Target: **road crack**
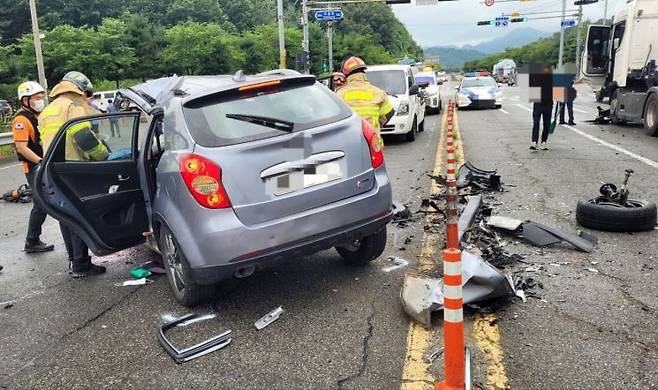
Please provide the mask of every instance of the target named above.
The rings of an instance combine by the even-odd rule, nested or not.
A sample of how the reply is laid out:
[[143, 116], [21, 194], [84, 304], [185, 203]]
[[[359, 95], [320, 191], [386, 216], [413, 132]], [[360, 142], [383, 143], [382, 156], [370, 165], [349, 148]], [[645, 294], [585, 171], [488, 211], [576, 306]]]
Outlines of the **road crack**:
[[356, 373], [342, 379], [338, 380], [337, 385], [339, 389], [344, 388], [344, 385], [349, 382], [364, 375], [367, 367], [369, 355], [368, 351], [369, 347], [369, 339], [373, 336], [374, 330], [374, 325], [373, 321], [375, 316], [377, 314], [375, 310], [374, 305], [371, 304], [372, 309], [372, 313], [368, 316], [367, 321], [367, 331], [362, 341], [362, 349], [361, 364], [358, 371]]

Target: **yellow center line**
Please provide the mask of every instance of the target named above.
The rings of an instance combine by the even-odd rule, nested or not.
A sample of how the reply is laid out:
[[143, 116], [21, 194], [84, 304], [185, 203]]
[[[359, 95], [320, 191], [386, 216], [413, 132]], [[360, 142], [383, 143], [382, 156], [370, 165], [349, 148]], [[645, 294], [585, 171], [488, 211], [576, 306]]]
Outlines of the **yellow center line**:
[[[430, 348], [434, 340], [440, 340], [440, 328], [436, 333], [411, 320], [407, 336], [407, 347], [403, 369], [401, 385], [401, 390], [433, 389], [437, 379], [435, 374], [430, 371], [430, 365], [425, 361], [424, 356]], [[503, 361], [503, 351], [500, 341], [500, 333], [493, 314], [477, 315], [473, 324], [473, 338], [478, 347], [487, 358], [487, 388], [497, 390], [508, 389], [508, 381]], [[417, 265], [418, 272], [429, 271], [437, 266], [439, 259], [437, 255], [440, 242], [440, 236], [434, 232], [426, 231], [423, 236], [423, 244]], [[438, 148], [436, 153], [433, 174], [440, 175], [443, 167], [444, 153], [446, 147], [445, 134], [447, 123], [447, 108], [442, 117], [441, 130]], [[459, 120], [455, 111], [453, 122], [453, 127], [457, 166], [461, 166], [464, 162], [464, 152], [462, 140], [459, 130]], [[436, 182], [432, 180], [431, 193], [436, 194], [441, 190]], [[431, 223], [433, 217], [429, 214], [426, 219], [427, 224]]]

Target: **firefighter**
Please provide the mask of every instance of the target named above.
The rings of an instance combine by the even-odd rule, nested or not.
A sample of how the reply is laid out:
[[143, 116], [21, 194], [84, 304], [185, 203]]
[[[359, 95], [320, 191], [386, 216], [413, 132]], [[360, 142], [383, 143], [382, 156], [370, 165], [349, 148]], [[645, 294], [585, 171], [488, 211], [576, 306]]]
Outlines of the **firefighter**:
[[[73, 71], [66, 74], [61, 81], [52, 89], [50, 96], [55, 99], [42, 113], [39, 118], [43, 148], [47, 150], [58, 131], [69, 120], [80, 117], [100, 113], [90, 106], [86, 98], [92, 96], [93, 86], [90, 80], [82, 73]], [[65, 161], [99, 161], [108, 159], [108, 149], [95, 135], [91, 121], [85, 121], [76, 124], [67, 129], [65, 140]], [[90, 274], [100, 274], [106, 271], [105, 267], [92, 264], [87, 245], [74, 231], [71, 227], [60, 222], [60, 227], [68, 254], [70, 275], [75, 278], [85, 277]]]
[[388, 100], [386, 92], [375, 86], [368, 81], [365, 74], [366, 64], [361, 58], [352, 56], [343, 63], [342, 72], [346, 77], [346, 84], [336, 92], [357, 114], [371, 124], [378, 134], [380, 134], [380, 129], [394, 116], [394, 109]]
[[[43, 153], [38, 125], [38, 117], [45, 107], [45, 91], [41, 85], [33, 81], [28, 81], [19, 85], [17, 91], [20, 109], [13, 120], [11, 125], [13, 137], [17, 152], [18, 160], [22, 162], [24, 172], [30, 187], [34, 188], [34, 180], [37, 165], [42, 161]], [[47, 215], [45, 211], [34, 199], [28, 223], [28, 229], [24, 249], [26, 253], [44, 252], [53, 250], [55, 246], [44, 243], [40, 239], [43, 224]]]
[[340, 72], [336, 72], [332, 74], [332, 88], [334, 92], [336, 92], [345, 85], [346, 79], [345, 75]]

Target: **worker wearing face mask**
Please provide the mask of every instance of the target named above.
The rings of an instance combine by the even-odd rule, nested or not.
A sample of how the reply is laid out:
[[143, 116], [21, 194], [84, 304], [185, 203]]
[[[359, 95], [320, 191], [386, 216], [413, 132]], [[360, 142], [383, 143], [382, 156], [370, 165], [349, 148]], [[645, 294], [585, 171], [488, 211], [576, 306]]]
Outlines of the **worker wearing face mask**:
[[[45, 109], [45, 92], [42, 86], [36, 82], [30, 81], [18, 85], [18, 97], [21, 107], [13, 120], [11, 127], [19, 161], [23, 162], [23, 169], [30, 187], [34, 188], [33, 182], [36, 174], [36, 167], [41, 162], [43, 155], [43, 148], [41, 144], [38, 123], [39, 114]], [[24, 250], [29, 253], [52, 251], [55, 247], [40, 241], [41, 229], [47, 214], [37, 201], [33, 199], [33, 206], [30, 214]]]

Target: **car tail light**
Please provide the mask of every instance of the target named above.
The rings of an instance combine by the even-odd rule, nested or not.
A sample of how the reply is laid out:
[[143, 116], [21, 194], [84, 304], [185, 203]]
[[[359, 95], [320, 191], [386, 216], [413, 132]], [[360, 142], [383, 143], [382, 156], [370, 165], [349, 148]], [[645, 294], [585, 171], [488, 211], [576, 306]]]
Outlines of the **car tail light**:
[[366, 120], [362, 119], [362, 128], [363, 134], [367, 141], [371, 157], [372, 168], [378, 168], [384, 164], [383, 141], [381, 137], [372, 126]]
[[200, 205], [204, 207], [213, 209], [230, 208], [231, 203], [221, 181], [221, 169], [218, 165], [203, 157], [195, 154], [185, 154], [180, 158], [179, 167], [182, 177], [191, 194]]

